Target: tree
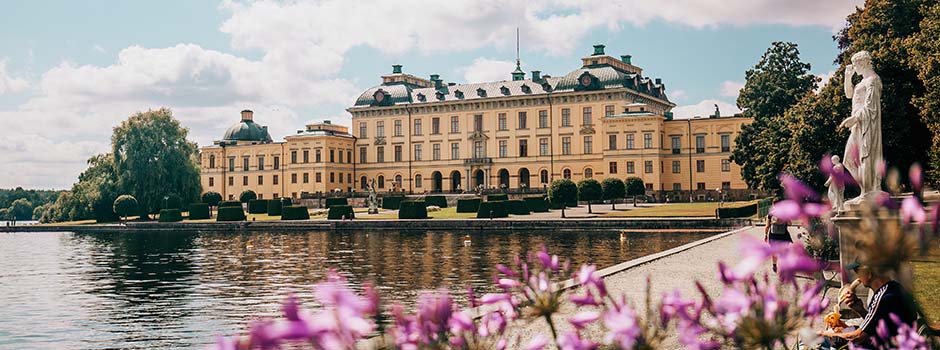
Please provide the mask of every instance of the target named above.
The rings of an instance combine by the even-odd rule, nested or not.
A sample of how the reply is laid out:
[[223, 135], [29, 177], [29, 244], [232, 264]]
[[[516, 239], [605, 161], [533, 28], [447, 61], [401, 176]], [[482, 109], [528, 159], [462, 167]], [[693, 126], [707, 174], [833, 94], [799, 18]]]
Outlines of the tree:
[[164, 202], [160, 209], [182, 209], [182, 199], [179, 195], [173, 194], [168, 195], [164, 196]]
[[602, 198], [602, 189], [600, 183], [596, 180], [590, 178], [583, 180], [578, 183], [578, 194], [579, 200], [586, 201], [588, 205], [589, 213], [592, 213], [592, 209], [591, 206], [592, 202], [598, 200]]
[[249, 201], [256, 200], [257, 196], [255, 192], [251, 190], [245, 190], [243, 191], [242, 191], [239, 197], [239, 201], [243, 203], [248, 203]]
[[135, 114], [115, 128], [112, 137], [112, 152], [114, 159], [114, 165], [122, 192], [131, 194], [140, 201], [141, 212], [148, 214], [154, 213], [160, 208], [166, 193], [176, 193], [184, 200], [192, 202], [196, 200], [201, 192], [196, 144], [187, 140], [188, 130], [180, 126], [169, 109], [164, 108]]
[[921, 120], [933, 134], [932, 141], [927, 161], [927, 180], [935, 186], [940, 185], [940, 2], [933, 5], [922, 7], [923, 19], [920, 23], [920, 30], [913, 35], [908, 42], [911, 54], [909, 62], [916, 71], [924, 87], [923, 93], [917, 94], [912, 102], [920, 113]]
[[222, 200], [222, 196], [218, 193], [213, 191], [208, 191], [203, 194], [201, 198], [202, 202], [207, 203], [211, 207], [217, 207]]
[[130, 195], [121, 195], [114, 201], [113, 208], [113, 212], [114, 212], [121, 217], [126, 221], [127, 217], [132, 214], [139, 213], [138, 202], [134, 196]]
[[29, 220], [32, 218], [33, 208], [33, 204], [25, 198], [19, 198], [12, 202], [11, 206], [9, 208], [9, 214], [13, 219], [18, 221], [23, 220]]
[[628, 177], [625, 182], [626, 195], [633, 197], [633, 204], [635, 208], [637, 204], [636, 196], [640, 195], [645, 195], [646, 190], [645, 185], [642, 179], [638, 177]]
[[549, 201], [555, 206], [560, 206], [562, 210], [562, 218], [566, 218], [565, 211], [565, 206], [571, 202], [577, 201], [578, 193], [578, 187], [569, 179], [560, 179], [558, 180], [554, 180], [549, 187], [548, 194]]
[[615, 204], [617, 199], [623, 199], [626, 195], [624, 182], [617, 178], [606, 178], [601, 184], [603, 195], [603, 199], [611, 201], [611, 207], [613, 211], [615, 208]]
[[796, 43], [774, 42], [762, 56], [759, 62], [745, 73], [746, 81], [737, 100], [738, 107], [743, 110], [743, 116], [753, 118], [754, 122], [743, 127], [736, 139], [732, 159], [741, 166], [742, 176], [749, 187], [769, 191], [779, 191], [780, 187], [777, 178], [787, 161], [789, 131], [784, 115], [789, 108], [813, 91], [817, 85], [818, 78], [809, 73], [810, 64], [800, 61], [799, 52]]

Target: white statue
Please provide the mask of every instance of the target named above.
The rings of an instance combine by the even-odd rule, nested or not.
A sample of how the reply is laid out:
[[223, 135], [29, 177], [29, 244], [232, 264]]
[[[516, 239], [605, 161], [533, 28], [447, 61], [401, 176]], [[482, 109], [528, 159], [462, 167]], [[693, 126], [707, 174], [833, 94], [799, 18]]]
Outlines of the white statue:
[[844, 188], [844, 166], [840, 161], [840, 157], [837, 155], [832, 155], [831, 160], [833, 165], [832, 168], [831, 173], [825, 184], [828, 188], [828, 197], [834, 213], [838, 213], [843, 211], [844, 197], [843, 198]]
[[[852, 176], [859, 185], [861, 195], [844, 203], [848, 205], [857, 205], [868, 199], [874, 198], [881, 194], [881, 185], [882, 175], [878, 170], [879, 165], [883, 164], [881, 118], [881, 107], [880, 103], [882, 87], [880, 77], [873, 71], [870, 54], [866, 51], [860, 51], [851, 57], [852, 64], [847, 65], [845, 73], [845, 95], [852, 100], [852, 107], [851, 116], [845, 119], [839, 126], [850, 129], [850, 135], [846, 145], [846, 152], [843, 161], [844, 167]], [[857, 73], [863, 78], [859, 84], [853, 84], [852, 77]]]
[[375, 187], [375, 179], [373, 178], [369, 187], [369, 192], [368, 203], [369, 207], [368, 212], [370, 214], [378, 214], [378, 202]]

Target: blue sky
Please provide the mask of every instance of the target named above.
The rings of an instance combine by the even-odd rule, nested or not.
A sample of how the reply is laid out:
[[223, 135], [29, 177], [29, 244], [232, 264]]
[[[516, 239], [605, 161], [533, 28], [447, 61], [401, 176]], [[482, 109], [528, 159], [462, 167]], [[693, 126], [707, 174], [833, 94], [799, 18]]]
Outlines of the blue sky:
[[10, 1], [0, 7], [0, 117], [12, 126], [0, 130], [0, 187], [69, 188], [90, 155], [107, 151], [111, 128], [136, 111], [169, 106], [200, 145], [209, 144], [238, 119], [239, 109], [254, 108], [257, 122], [269, 125], [276, 140], [310, 121], [328, 119], [348, 125], [349, 117], [345, 110], [362, 90], [377, 84], [393, 63], [403, 64], [405, 72], [424, 77], [434, 73], [451, 82], [509, 79], [515, 57], [515, 27], [520, 27], [523, 68], [559, 76], [579, 67], [579, 58], [591, 53], [593, 44], [604, 43], [610, 55], [630, 54], [646, 75], [662, 78], [679, 115], [709, 114], [717, 102], [725, 115], [735, 112], [734, 102], [746, 69], [753, 66], [772, 41], [797, 42], [803, 60], [812, 64], [812, 73], [825, 77], [836, 68], [831, 62], [837, 51], [830, 37], [860, 1], [769, 0], [686, 0], [598, 2], [520, 1], [429, 2], [414, 0], [391, 2], [354, 1], [229, 2], [176, 0], [157, 2]]

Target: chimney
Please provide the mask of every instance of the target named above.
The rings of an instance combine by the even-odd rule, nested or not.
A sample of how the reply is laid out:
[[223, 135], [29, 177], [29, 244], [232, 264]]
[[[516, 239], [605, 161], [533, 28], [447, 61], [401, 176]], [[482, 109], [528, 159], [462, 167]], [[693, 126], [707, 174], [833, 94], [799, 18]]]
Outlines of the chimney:
[[631, 64], [632, 55], [621, 55], [621, 59], [623, 63], [630, 64]]
[[435, 89], [440, 89], [442, 84], [442, 82], [440, 78], [440, 75], [436, 74], [431, 74], [430, 76], [430, 80], [432, 83]]
[[398, 64], [394, 64], [396, 65], [392, 65], [393, 70], [392, 73], [393, 74], [401, 74], [402, 72], [402, 65]]
[[655, 84], [657, 85], [661, 85], [662, 83], [662, 79], [660, 78], [656, 78], [655, 80]]
[[531, 72], [532, 76], [532, 80], [537, 82], [541, 80], [540, 70], [534, 70]]
[[593, 45], [594, 51], [593, 56], [602, 55], [606, 54], [605, 53], [604, 51], [605, 45], [601, 44], [596, 44], [598, 45]]
[[331, 123], [331, 121], [329, 120], [324, 120], [323, 123], [324, 124], [330, 125]]
[[244, 121], [253, 121], [253, 111], [247, 109], [242, 111], [241, 112], [241, 120]]

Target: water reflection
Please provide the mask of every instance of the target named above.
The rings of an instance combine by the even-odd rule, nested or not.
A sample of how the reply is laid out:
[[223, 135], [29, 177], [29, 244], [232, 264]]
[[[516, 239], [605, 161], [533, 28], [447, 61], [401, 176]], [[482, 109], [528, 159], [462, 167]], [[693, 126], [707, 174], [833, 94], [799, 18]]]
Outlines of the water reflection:
[[[119, 234], [11, 234], [0, 236], [0, 295], [8, 296], [9, 303], [0, 304], [0, 314], [13, 316], [0, 321], [0, 348], [11, 346], [18, 349], [65, 348], [105, 349], [130, 348], [192, 348], [211, 341], [214, 335], [243, 331], [246, 321], [258, 315], [276, 315], [279, 303], [287, 292], [296, 292], [308, 306], [313, 304], [311, 286], [322, 278], [331, 267], [345, 273], [353, 287], [370, 280], [380, 288], [384, 301], [410, 303], [421, 290], [446, 288], [462, 303], [467, 285], [479, 293], [491, 292], [490, 281], [494, 273], [493, 266], [545, 245], [554, 253], [571, 258], [574, 265], [589, 262], [604, 267], [660, 251], [705, 237], [701, 234], [679, 233], [636, 233], [621, 241], [618, 232], [535, 231], [531, 232], [445, 232], [384, 231], [376, 232], [211, 233], [184, 232]], [[469, 234], [472, 244], [464, 245], [464, 236]], [[62, 326], [42, 328], [52, 322]]]

